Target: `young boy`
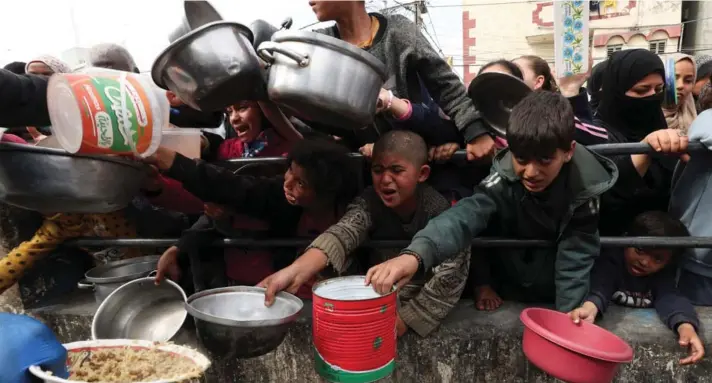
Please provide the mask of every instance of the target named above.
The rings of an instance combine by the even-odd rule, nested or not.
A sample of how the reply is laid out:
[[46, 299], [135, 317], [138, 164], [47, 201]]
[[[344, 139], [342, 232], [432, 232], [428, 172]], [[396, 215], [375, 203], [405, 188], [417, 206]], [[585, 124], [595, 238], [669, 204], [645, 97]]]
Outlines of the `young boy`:
[[[273, 282], [286, 276], [292, 286], [296, 278], [301, 281], [311, 279], [330, 263], [338, 273], [343, 273], [352, 259], [350, 255], [367, 240], [388, 240], [409, 239], [431, 219], [449, 208], [449, 202], [434, 189], [424, 183], [429, 176], [428, 151], [424, 141], [418, 134], [408, 131], [391, 131], [382, 136], [374, 146], [371, 171], [374, 185], [367, 189], [349, 205], [343, 217], [312, 242], [305, 253], [295, 264], [299, 265], [310, 259], [315, 259], [310, 268], [302, 269], [299, 278], [295, 274], [301, 268], [292, 266], [266, 279], [262, 284], [274, 292]], [[400, 290], [399, 297], [405, 303], [399, 309], [397, 324], [398, 336], [403, 335], [409, 327], [421, 336], [426, 336], [434, 331], [455, 305], [464, 289], [469, 265], [470, 249], [465, 249], [426, 273], [421, 279], [415, 280]], [[398, 255], [400, 249], [373, 249], [368, 263], [374, 265]]]
[[[582, 306], [570, 312], [571, 319], [577, 323], [582, 320], [593, 323], [598, 314], [603, 314], [611, 300], [621, 305], [639, 308], [646, 308], [654, 306], [660, 317], [668, 327], [679, 334], [679, 344], [690, 349], [689, 357], [681, 360], [681, 364], [691, 364], [701, 360], [704, 355], [704, 347], [696, 331], [699, 327], [698, 317], [690, 301], [677, 292], [675, 260], [684, 253], [684, 249], [651, 248], [647, 249], [629, 247], [622, 249], [608, 249], [596, 260], [591, 279], [591, 291]], [[689, 236], [687, 228], [678, 220], [663, 212], [652, 211], [643, 213], [637, 216], [628, 231], [627, 236], [679, 237]]]
[[556, 248], [527, 249], [515, 248], [497, 252], [489, 257], [493, 270], [500, 278], [500, 293], [528, 301], [555, 301], [557, 309], [567, 312], [579, 306], [588, 292], [590, 271], [599, 252], [598, 217], [598, 197], [613, 185], [617, 177], [617, 170], [611, 161], [588, 151], [574, 142], [574, 115], [570, 103], [561, 95], [550, 92], [532, 92], [512, 110], [507, 131], [509, 147], [495, 157], [491, 174], [477, 187], [473, 196], [463, 199], [452, 208], [430, 221], [424, 229], [417, 233], [402, 255], [370, 269], [366, 279], [379, 292], [385, 292], [395, 284], [403, 285], [419, 270], [427, 270], [469, 246], [473, 237], [487, 229], [498, 236], [528, 239], [547, 239], [556, 242]]

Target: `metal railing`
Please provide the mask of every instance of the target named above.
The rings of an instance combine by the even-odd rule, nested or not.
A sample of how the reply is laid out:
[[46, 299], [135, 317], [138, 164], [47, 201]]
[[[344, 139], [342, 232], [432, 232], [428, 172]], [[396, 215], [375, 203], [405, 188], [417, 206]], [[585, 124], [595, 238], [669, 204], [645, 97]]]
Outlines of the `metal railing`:
[[[601, 237], [601, 247], [637, 247], [652, 248], [656, 247], [677, 248], [712, 248], [712, 237]], [[66, 245], [84, 247], [168, 247], [177, 243], [178, 239], [124, 238], [79, 238], [65, 242]], [[263, 240], [229, 238], [215, 241], [212, 246], [223, 247], [271, 248], [280, 247], [306, 247], [311, 243], [311, 239], [273, 239]], [[504, 238], [474, 238], [471, 246], [482, 248], [495, 248], [550, 247], [555, 246], [553, 242], [545, 240], [528, 240]], [[617, 143], [587, 146], [588, 149], [602, 155], [624, 155], [657, 153], [648, 144], [642, 143]], [[276, 164], [286, 162], [286, 157], [262, 157], [260, 158], [244, 158], [228, 160], [227, 163], [240, 164], [256, 163], [261, 164], [272, 163]], [[405, 247], [411, 242], [408, 240], [369, 241], [363, 246], [375, 248], [392, 248]], [[688, 144], [688, 152], [707, 150], [705, 146], [697, 142]], [[452, 161], [466, 161], [466, 153], [463, 149], [453, 155]], [[362, 154], [352, 153], [352, 158], [363, 158]]]
[[[645, 143], [613, 143], [611, 144], [602, 144], [587, 146], [588, 149], [598, 154], [606, 156], [611, 155], [652, 154], [657, 154], [652, 147]], [[225, 161], [231, 163], [240, 164], [257, 163], [261, 164], [274, 163], [285, 163], [287, 158], [281, 157], [259, 157], [255, 158], [238, 158]], [[702, 143], [696, 142], [688, 144], [688, 152], [708, 150]], [[450, 160], [457, 162], [466, 161], [466, 152], [463, 150], [458, 150]], [[352, 153], [350, 157], [359, 159], [364, 158], [360, 153]]]
[[[679, 248], [712, 248], [712, 237], [600, 237], [601, 247]], [[66, 245], [91, 248], [92, 247], [168, 247], [177, 243], [178, 239], [124, 238], [79, 238], [65, 242]], [[276, 239], [249, 239], [228, 238], [214, 241], [212, 245], [218, 247], [242, 247], [249, 248], [306, 247], [311, 243], [312, 239], [296, 239], [292, 238]], [[479, 237], [472, 240], [472, 246], [480, 248], [494, 248], [553, 247], [556, 243], [545, 240], [528, 240], [508, 238], [491, 238]], [[373, 248], [404, 248], [410, 244], [410, 240], [379, 240], [366, 242], [363, 246]]]

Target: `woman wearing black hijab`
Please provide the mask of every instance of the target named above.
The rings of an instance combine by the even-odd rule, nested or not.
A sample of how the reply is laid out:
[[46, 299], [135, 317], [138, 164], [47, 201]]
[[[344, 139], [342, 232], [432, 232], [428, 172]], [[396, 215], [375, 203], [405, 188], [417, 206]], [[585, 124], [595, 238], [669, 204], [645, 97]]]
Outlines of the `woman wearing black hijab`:
[[[610, 143], [642, 142], [652, 143], [660, 136], [680, 142], [682, 138], [668, 129], [661, 107], [663, 96], [665, 70], [661, 59], [650, 51], [642, 49], [633, 49], [614, 53], [605, 65], [602, 76], [603, 81], [595, 123], [607, 129]], [[657, 155], [632, 155], [611, 156], [619, 170], [619, 179], [615, 186], [602, 197], [600, 229], [602, 234], [611, 235], [619, 235], [633, 218], [640, 213], [650, 210], [666, 211], [670, 196], [670, 182], [678, 157]]]

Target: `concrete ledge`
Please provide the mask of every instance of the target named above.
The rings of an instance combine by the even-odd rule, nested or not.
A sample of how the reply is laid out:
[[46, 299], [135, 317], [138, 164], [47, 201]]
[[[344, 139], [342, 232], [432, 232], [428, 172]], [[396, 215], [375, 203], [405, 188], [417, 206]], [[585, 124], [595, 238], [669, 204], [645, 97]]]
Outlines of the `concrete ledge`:
[[[437, 332], [427, 338], [421, 338], [411, 332], [399, 341], [396, 373], [387, 382], [449, 383], [460, 382], [553, 382], [554, 380], [528, 363], [521, 350], [521, 336], [523, 329], [518, 315], [525, 306], [508, 302], [498, 311], [486, 313], [475, 310], [472, 301], [462, 301]], [[675, 334], [663, 325], [653, 310], [629, 309], [613, 306], [599, 324], [620, 336], [631, 344], [635, 351], [635, 360], [621, 370], [616, 382], [712, 382], [712, 357], [707, 357], [700, 365], [681, 367], [677, 361], [686, 354], [677, 344]], [[304, 313], [280, 347], [270, 354], [249, 360], [216, 361], [207, 378], [211, 382], [278, 383], [285, 382], [320, 382], [314, 370], [311, 341], [311, 305], [306, 301]], [[62, 342], [68, 342], [89, 339], [92, 316], [97, 307], [92, 295], [78, 294], [66, 298], [64, 303], [33, 310], [31, 314], [40, 318], [53, 328]], [[712, 308], [698, 308], [701, 322], [709, 328], [712, 323]], [[189, 337], [176, 341], [197, 348], [197, 339]], [[711, 333], [703, 328], [702, 333], [706, 339], [710, 339]]]

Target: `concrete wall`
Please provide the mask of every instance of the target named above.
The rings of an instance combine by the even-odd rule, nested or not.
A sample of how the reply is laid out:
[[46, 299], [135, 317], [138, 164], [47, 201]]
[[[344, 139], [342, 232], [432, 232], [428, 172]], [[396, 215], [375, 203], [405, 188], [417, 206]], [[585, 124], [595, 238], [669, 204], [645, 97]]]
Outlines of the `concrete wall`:
[[[441, 327], [431, 336], [423, 339], [410, 332], [398, 342], [397, 368], [395, 374], [384, 382], [430, 383], [515, 382], [553, 382], [555, 381], [528, 363], [521, 350], [521, 336], [523, 329], [518, 317], [524, 306], [507, 302], [500, 310], [490, 313], [475, 311], [472, 301], [462, 301]], [[695, 366], [683, 367], [677, 363], [684, 353], [677, 344], [674, 334], [662, 325], [653, 310], [635, 310], [612, 307], [600, 324], [628, 341], [635, 350], [635, 358], [632, 363], [623, 367], [616, 381], [625, 383], [712, 382], [712, 363], [710, 358]], [[291, 382], [307, 383], [320, 381], [314, 371], [311, 341], [311, 303], [306, 301], [303, 315], [278, 349], [264, 356], [247, 360], [214, 361], [208, 377], [208, 382], [272, 383]], [[66, 342], [88, 339], [91, 319], [96, 306], [92, 296], [81, 295], [66, 298], [72, 304], [62, 304], [32, 311], [54, 329], [61, 341]], [[708, 326], [712, 323], [712, 309], [698, 309], [702, 322]], [[188, 337], [175, 342], [196, 346], [195, 338]], [[712, 333], [706, 330], [702, 332], [708, 340]]]
[[683, 51], [692, 55], [707, 54], [712, 54], [712, 2], [708, 1], [687, 1], [685, 5], [687, 9], [686, 12], [686, 19], [691, 21], [685, 24], [683, 35]]

